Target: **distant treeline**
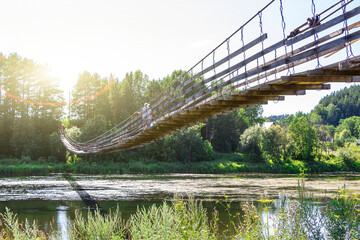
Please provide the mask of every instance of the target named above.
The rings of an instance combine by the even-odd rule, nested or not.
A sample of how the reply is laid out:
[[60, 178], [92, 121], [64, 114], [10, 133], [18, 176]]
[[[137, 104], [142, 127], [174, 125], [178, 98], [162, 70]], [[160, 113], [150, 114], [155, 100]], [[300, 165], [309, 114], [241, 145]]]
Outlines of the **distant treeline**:
[[[0, 157], [30, 158], [64, 162], [69, 161], [87, 160], [91, 161], [96, 160], [127, 161], [137, 159], [153, 159], [158, 161], [186, 163], [190, 162], [207, 161], [214, 159], [214, 152], [225, 153], [241, 153], [248, 161], [285, 163], [293, 159], [308, 160], [318, 159], [321, 152], [345, 146], [347, 142], [359, 137], [360, 108], [359, 104], [360, 86], [355, 86], [333, 94], [323, 99], [310, 114], [272, 116], [267, 119], [277, 123], [277, 126], [267, 129], [260, 127], [265, 120], [262, 116], [262, 107], [258, 105], [250, 108], [242, 109], [212, 118], [207, 121], [179, 131], [159, 141], [134, 150], [123, 150], [116, 153], [79, 156], [68, 153], [59, 139], [58, 129], [61, 124], [65, 125], [70, 136], [79, 141], [86, 141], [99, 135], [124, 120], [164, 90], [170, 90], [191, 76], [184, 71], [178, 70], [161, 79], [151, 79], [140, 71], [127, 73], [123, 79], [116, 78], [110, 89], [94, 99], [69, 106], [38, 105], [17, 100], [1, 93], [0, 98]], [[39, 102], [64, 102], [64, 94], [58, 86], [59, 80], [50, 76], [47, 68], [14, 53], [0, 61], [1, 87], [7, 92], [24, 99]], [[111, 77], [103, 77], [95, 73], [84, 72], [80, 74], [71, 93], [71, 100], [74, 101], [86, 98], [99, 92], [111, 82]]]
[[[0, 119], [0, 155], [20, 158], [26, 156], [36, 159], [41, 158], [64, 161], [68, 158], [66, 151], [59, 140], [58, 131], [60, 124], [64, 124], [73, 138], [79, 141], [85, 141], [97, 136], [123, 120], [141, 108], [145, 102], [148, 102], [163, 90], [180, 83], [180, 75], [182, 80], [190, 79], [189, 75], [182, 71], [176, 71], [162, 79], [152, 80], [140, 71], [128, 73], [122, 81], [116, 78], [114, 83], [108, 91], [93, 100], [67, 106], [38, 105], [21, 101], [5, 95], [5, 92], [1, 92], [0, 99], [1, 114]], [[164, 140], [148, 146], [146, 150], [146, 156], [169, 161], [196, 161], [211, 159], [213, 148], [210, 143], [212, 143], [216, 151], [225, 152], [236, 151], [240, 134], [248, 127], [264, 120], [260, 117], [263, 109], [259, 106], [231, 113], [227, 116], [220, 116], [216, 119], [211, 119], [207, 125], [197, 125], [170, 136]], [[1, 79], [1, 87], [7, 92], [13, 95], [30, 101], [47, 103], [64, 102], [64, 95], [59, 86], [59, 79], [50, 76], [47, 68], [16, 54], [12, 54], [0, 61]], [[103, 77], [95, 73], [84, 72], [80, 74], [71, 93], [71, 100], [75, 101], [88, 97], [101, 91], [110, 81], [110, 77]], [[127, 155], [129, 151], [123, 151], [110, 156], [115, 159], [120, 156]], [[97, 155], [97, 158], [110, 158], [108, 155]], [[137, 152], [143, 152], [140, 148]]]

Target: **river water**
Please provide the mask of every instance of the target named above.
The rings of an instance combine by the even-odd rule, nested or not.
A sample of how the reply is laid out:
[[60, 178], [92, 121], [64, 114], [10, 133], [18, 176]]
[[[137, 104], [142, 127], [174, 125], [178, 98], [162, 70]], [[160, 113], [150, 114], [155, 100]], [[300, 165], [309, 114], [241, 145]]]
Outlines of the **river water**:
[[[148, 207], [154, 204], [160, 204], [165, 200], [171, 200], [175, 195], [184, 196], [191, 195], [198, 199], [204, 200], [204, 206], [211, 211], [215, 207], [219, 209], [221, 218], [221, 206], [216, 206], [215, 200], [225, 202], [225, 196], [233, 200], [231, 211], [240, 211], [240, 203], [246, 201], [257, 201], [261, 199], [277, 199], [282, 195], [294, 200], [297, 196], [297, 188], [300, 181], [297, 175], [253, 174], [228, 174], [224, 175], [202, 174], [173, 174], [151, 175], [117, 175], [99, 176], [54, 174], [49, 176], [15, 177], [0, 177], [0, 211], [4, 212], [6, 206], [17, 214], [20, 219], [36, 220], [42, 229], [47, 231], [53, 228], [60, 231], [63, 239], [67, 239], [68, 219], [73, 219], [77, 209], [85, 212], [96, 204], [105, 211], [119, 207], [125, 218], [136, 211], [137, 207]], [[345, 186], [360, 194], [360, 174], [343, 173], [335, 174], [314, 175], [310, 177], [303, 178], [306, 188], [316, 196], [324, 198], [333, 196], [337, 191]]]

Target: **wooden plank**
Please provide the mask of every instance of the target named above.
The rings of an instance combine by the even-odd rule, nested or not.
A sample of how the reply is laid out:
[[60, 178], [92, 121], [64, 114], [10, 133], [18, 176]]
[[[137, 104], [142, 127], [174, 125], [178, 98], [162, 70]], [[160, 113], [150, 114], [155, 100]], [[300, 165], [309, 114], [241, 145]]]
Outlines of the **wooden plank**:
[[[219, 102], [225, 102], [224, 106], [216, 106], [214, 107], [205, 105], [197, 110], [193, 108], [187, 112], [186, 117], [183, 121], [180, 114], [176, 116], [180, 121], [180, 125], [176, 125], [168, 130], [164, 127], [159, 127], [148, 129], [144, 131], [139, 130], [139, 127], [136, 127], [136, 122], [134, 121], [132, 130], [123, 130], [117, 129], [108, 131], [108, 137], [111, 137], [119, 133], [124, 142], [112, 143], [114, 139], [110, 139], [92, 140], [88, 143], [79, 143], [72, 140], [65, 132], [61, 132], [61, 139], [69, 150], [80, 153], [101, 152], [108, 152], [119, 148], [135, 146], [144, 144], [157, 138], [157, 136], [164, 134], [169, 131], [175, 131], [177, 127], [189, 122], [194, 121], [202, 117], [221, 112], [230, 109], [234, 109], [234, 106], [243, 106], [246, 101], [248, 107], [254, 101], [258, 103], [260, 99], [252, 101], [250, 98], [237, 101], [230, 97], [226, 100], [219, 100]], [[311, 88], [315, 85], [305, 85], [309, 83], [336, 82], [347, 81], [347, 82], [356, 81], [360, 81], [359, 77], [353, 77], [359, 69], [359, 62], [353, 61], [351, 62], [344, 62], [338, 65], [340, 69], [352, 69], [352, 75], [341, 75], [335, 68], [323, 70], [322, 75], [309, 76], [292, 76], [283, 84], [289, 84], [287, 90], [290, 88]], [[267, 97], [272, 96], [281, 92], [274, 90], [285, 89], [285, 88], [278, 86], [264, 89], [270, 89], [271, 90], [261, 91], [247, 90], [245, 94], [261, 97], [263, 96]], [[267, 83], [270, 84], [280, 84], [280, 81]], [[302, 91], [294, 91], [294, 93], [299, 95]], [[297, 83], [297, 85], [291, 84], [292, 82]], [[332, 74], [330, 75], [323, 75], [324, 74]], [[322, 74], [318, 72], [317, 74]]]
[[258, 99], [269, 100], [284, 100], [284, 96], [239, 96], [237, 93], [236, 95], [232, 95], [227, 98], [223, 100], [219, 100], [220, 102], [223, 101], [229, 101], [246, 100]]
[[[353, 68], [358, 67], [360, 66], [360, 61], [358, 60], [351, 60], [350, 58], [350, 60], [343, 62], [339, 63], [338, 67], [340, 71], [349, 69]], [[349, 41], [351, 41], [350, 39]]]
[[[331, 52], [338, 49], [342, 47], [343, 46], [338, 46], [334, 48], [333, 48], [318, 54], [314, 54], [311, 56], [291, 64], [287, 64], [287, 65], [280, 68], [274, 70], [269, 73], [268, 71], [268, 73], [269, 75], [274, 74], [281, 71], [285, 70], [296, 65], [302, 64], [303, 63], [309, 60], [328, 53], [327, 51], [329, 51]], [[198, 97], [194, 99], [195, 96], [192, 96], [192, 99], [188, 99], [189, 102], [184, 102], [192, 104], [190, 103], [197, 101], [210, 92], [203, 94], [203, 95]], [[265, 77], [266, 75], [265, 76], [264, 74], [259, 76], [254, 79], [253, 79], [248, 82], [253, 82], [260, 79]], [[233, 86], [235, 87], [231, 87], [231, 89], [242, 86], [246, 84], [246, 82]], [[181, 107], [182, 104], [181, 103], [174, 107], [168, 111], [172, 111], [175, 109], [179, 107]], [[215, 97], [213, 96], [208, 99], [209, 100], [213, 99]], [[227, 81], [227, 85], [231, 84], [231, 82]], [[227, 92], [230, 90], [225, 90], [223, 91]], [[253, 69], [251, 70], [256, 70], [257, 68]]]
[[[247, 50], [255, 46], [266, 39], [267, 39], [267, 34], [264, 34], [259, 37], [242, 47], [233, 53], [217, 62], [213, 65], [196, 74], [188, 80], [181, 84], [161, 99], [161, 100], [154, 104], [154, 108], [158, 107], [157, 106], [171, 95], [182, 88], [188, 85], [196, 79], [208, 72], [237, 56]], [[174, 96], [175, 99], [179, 97], [180, 96]], [[168, 102], [164, 104], [162, 105], [167, 105], [168, 103]], [[204, 82], [203, 85], [205, 84]]]
[[[299, 90], [322, 90], [324, 89], [329, 90], [330, 88], [330, 84], [290, 84], [288, 85], [266, 85], [255, 88], [254, 89], [256, 92], [256, 88], [258, 90]], [[251, 88], [250, 90], [252, 90]]]
[[305, 83], [320, 82], [324, 83], [329, 82], [360, 82], [360, 77], [342, 76], [311, 76], [307, 77], [295, 76], [285, 76], [281, 78], [281, 81], [286, 82], [303, 82]]
[[[232, 78], [232, 79], [222, 83], [219, 85], [203, 91], [194, 95], [194, 96], [185, 100], [185, 102], [190, 104], [194, 102], [193, 97], [198, 100], [205, 95], [211, 92], [215, 91], [219, 88], [222, 88], [245, 78], [247, 76], [252, 76], [259, 73], [264, 72], [273, 68], [275, 68], [286, 63], [289, 65], [289, 63], [300, 64], [308, 61], [308, 58], [315, 58], [319, 55], [327, 54], [327, 50], [341, 47], [340, 45], [347, 42], [347, 37], [342, 37], [342, 38], [335, 40], [331, 42], [309, 50], [295, 56], [292, 56], [278, 61], [265, 67], [255, 69], [253, 71], [241, 74], [236, 77]], [[348, 34], [349, 39], [355, 38], [360, 36], [360, 31], [358, 31], [349, 35]], [[243, 83], [236, 86], [245, 85], [247, 83]], [[274, 69], [278, 72], [279, 70]], [[255, 79], [251, 81], [252, 83]]]
[[360, 70], [337, 70], [319, 69], [314, 69], [316, 70], [311, 70], [307, 71], [307, 75], [310, 76], [360, 76]]
[[239, 95], [254, 95], [258, 96], [277, 95], [304, 95], [306, 94], [305, 90], [269, 90], [265, 90], [263, 91], [252, 91], [240, 92]]
[[[318, 53], [316, 53], [310, 56], [292, 63], [279, 67], [271, 71], [267, 72], [268, 76], [277, 73], [279, 73], [295, 66], [297, 66], [317, 58], [317, 57], [321, 57], [335, 50], [342, 48], [343, 44], [341, 44], [337, 46], [329, 49], [325, 51]], [[265, 78], [265, 74], [260, 74], [260, 75], [252, 79], [248, 80], [245, 82], [240, 83], [234, 86], [239, 87], [247, 85], [245, 84], [250, 84], [257, 81], [261, 80], [261, 79]]]

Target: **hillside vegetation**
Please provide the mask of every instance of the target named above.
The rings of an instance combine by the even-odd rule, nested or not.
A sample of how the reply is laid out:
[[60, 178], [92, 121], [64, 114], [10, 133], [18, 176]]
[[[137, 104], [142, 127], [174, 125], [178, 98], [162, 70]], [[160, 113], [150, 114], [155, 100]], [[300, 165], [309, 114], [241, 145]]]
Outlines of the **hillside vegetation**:
[[[256, 106], [228, 113], [179, 131], [159, 141], [134, 150], [123, 150], [110, 154], [77, 155], [67, 152], [59, 139], [58, 128], [61, 124], [65, 125], [70, 136], [79, 141], [86, 141], [101, 134], [140, 109], [144, 104], [163, 91], [176, 87], [179, 83], [191, 77], [188, 73], [178, 70], [161, 79], [151, 79], [140, 71], [130, 72], [122, 79], [116, 78], [111, 88], [102, 95], [92, 100], [68, 106], [35, 105], [29, 102], [64, 102], [63, 93], [58, 86], [59, 80], [50, 76], [47, 68], [16, 54], [11, 54], [0, 62], [1, 87], [10, 94], [29, 100], [25, 102], [20, 101], [1, 92], [0, 99], [0, 156], [4, 161], [1, 174], [13, 175], [18, 174], [47, 174], [52, 172], [67, 171], [89, 173], [158, 172], [242, 172], [246, 171], [263, 172], [315, 172], [345, 170], [360, 171], [359, 156], [360, 152], [355, 140], [360, 137], [360, 108], [359, 104], [360, 86], [354, 86], [332, 94], [322, 99], [310, 114], [299, 113], [293, 115], [271, 116], [269, 120], [276, 120], [277, 125], [267, 129], [261, 127], [265, 120], [262, 116], [262, 106]], [[80, 74], [71, 93], [71, 100], [80, 100], [98, 93], [110, 82], [111, 77], [103, 77], [96, 73], [85, 72]]]

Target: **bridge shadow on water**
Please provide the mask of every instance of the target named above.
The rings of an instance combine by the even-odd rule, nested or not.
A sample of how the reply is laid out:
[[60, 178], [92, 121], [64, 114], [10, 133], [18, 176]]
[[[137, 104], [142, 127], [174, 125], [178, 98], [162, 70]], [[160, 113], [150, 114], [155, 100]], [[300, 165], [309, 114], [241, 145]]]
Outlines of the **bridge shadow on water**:
[[100, 206], [94, 198], [78, 183], [72, 175], [68, 173], [64, 173], [63, 175], [65, 179], [69, 182], [74, 191], [78, 192], [77, 193], [80, 197], [83, 202], [90, 211], [94, 211], [97, 209], [99, 210], [101, 214], [106, 214], [106, 211], [102, 208]]

